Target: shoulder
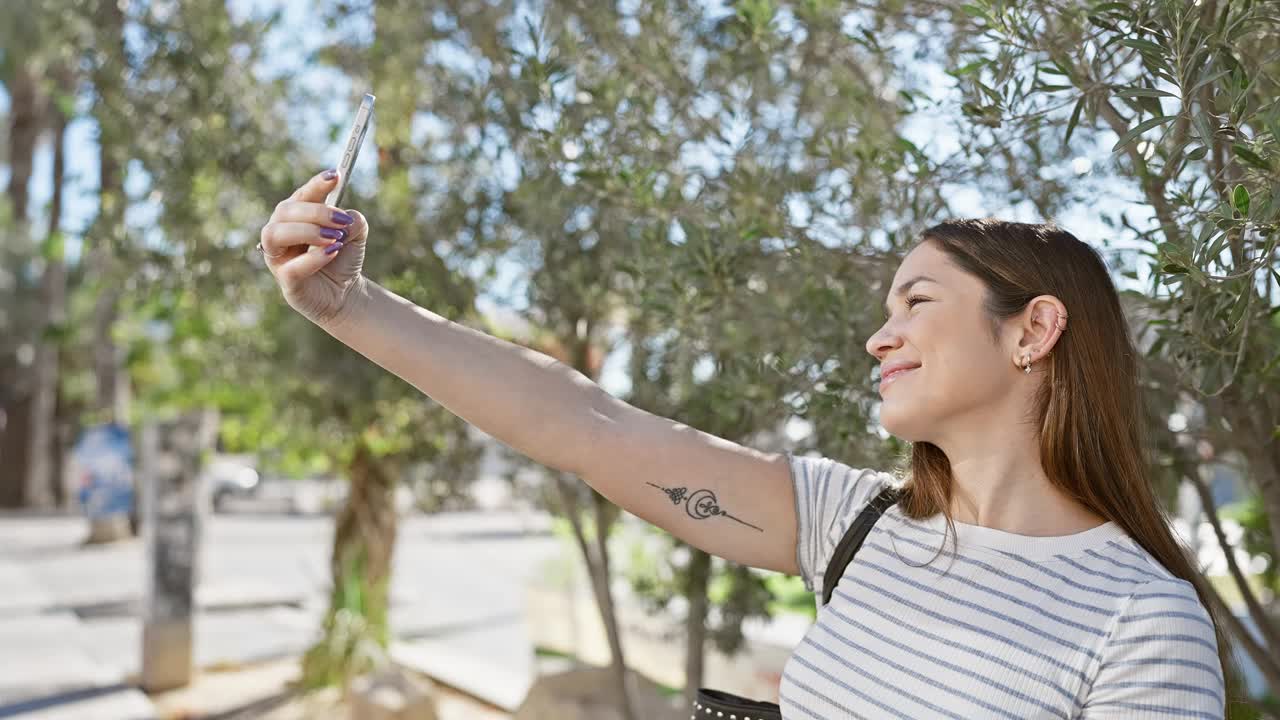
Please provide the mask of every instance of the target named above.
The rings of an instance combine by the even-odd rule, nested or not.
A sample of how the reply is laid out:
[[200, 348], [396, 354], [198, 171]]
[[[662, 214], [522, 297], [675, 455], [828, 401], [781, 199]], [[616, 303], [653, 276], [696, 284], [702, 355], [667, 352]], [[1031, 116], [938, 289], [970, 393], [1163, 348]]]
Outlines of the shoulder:
[[1225, 687], [1213, 623], [1191, 583], [1175, 577], [1162, 577], [1143, 583], [1124, 601], [1107, 637], [1092, 684], [1083, 703], [1080, 718], [1090, 720], [1131, 717], [1137, 709], [1169, 716], [1204, 718], [1222, 718], [1225, 706]]
[[853, 490], [860, 486], [881, 486], [898, 482], [891, 473], [875, 468], [855, 467], [827, 457], [817, 456], [805, 456], [786, 453], [794, 481], [799, 485], [807, 485], [817, 487], [831, 486], [840, 490]]
[[841, 526], [852, 522], [853, 518], [883, 487], [900, 484], [892, 474], [879, 469], [854, 467], [826, 457], [807, 457], [788, 454], [797, 507], [802, 512], [815, 516], [815, 524], [821, 526], [823, 534], [840, 533]]
[[1177, 633], [1189, 642], [1197, 642], [1216, 652], [1216, 645], [1212, 621], [1195, 588], [1190, 582], [1174, 577], [1150, 579], [1136, 588], [1116, 619], [1112, 635], [1113, 645], [1116, 638], [1128, 638], [1135, 634], [1135, 628], [1147, 632]]
[[1217, 654], [1214, 623], [1193, 583], [1174, 575], [1139, 544], [1127, 537], [1109, 544], [1120, 557], [1119, 567], [1129, 568], [1128, 578], [1138, 582], [1119, 606], [1119, 612], [1113, 619], [1107, 647], [1114, 653], [1119, 648], [1148, 641], [1158, 641], [1165, 644], [1189, 643]]
[[897, 482], [890, 473], [870, 468], [857, 468], [826, 457], [808, 457], [787, 453], [794, 493], [797, 529], [797, 563], [808, 590], [821, 590], [821, 576], [839, 539], [858, 514], [887, 483], [892, 484]]

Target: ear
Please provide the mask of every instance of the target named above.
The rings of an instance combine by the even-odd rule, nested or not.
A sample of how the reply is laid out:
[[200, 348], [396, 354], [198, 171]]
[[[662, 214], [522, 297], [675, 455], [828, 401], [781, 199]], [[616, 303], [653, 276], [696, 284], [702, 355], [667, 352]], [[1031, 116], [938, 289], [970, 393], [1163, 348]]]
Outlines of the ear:
[[1033, 364], [1042, 359], [1050, 353], [1065, 330], [1068, 318], [1067, 310], [1064, 304], [1053, 295], [1041, 295], [1031, 300], [1019, 317], [1014, 334], [1015, 343], [1013, 361], [1016, 366], [1022, 367], [1028, 355]]

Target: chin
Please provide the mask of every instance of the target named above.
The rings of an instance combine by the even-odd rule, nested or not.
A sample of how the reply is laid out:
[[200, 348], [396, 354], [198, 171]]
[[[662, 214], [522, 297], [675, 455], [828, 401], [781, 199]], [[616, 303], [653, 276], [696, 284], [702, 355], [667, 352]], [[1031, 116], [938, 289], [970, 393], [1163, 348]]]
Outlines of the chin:
[[910, 442], [919, 442], [927, 439], [926, 427], [929, 419], [916, 412], [912, 412], [911, 406], [899, 407], [896, 403], [888, 402], [883, 402], [880, 411], [880, 424], [892, 435], [902, 440]]

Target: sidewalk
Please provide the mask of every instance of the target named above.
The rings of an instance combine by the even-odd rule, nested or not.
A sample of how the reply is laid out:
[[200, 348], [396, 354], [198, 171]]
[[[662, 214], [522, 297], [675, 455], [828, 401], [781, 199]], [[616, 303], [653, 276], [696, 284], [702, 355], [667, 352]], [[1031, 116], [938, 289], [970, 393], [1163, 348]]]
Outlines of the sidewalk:
[[[339, 704], [336, 690], [323, 691], [304, 697], [293, 691], [292, 684], [298, 673], [299, 659], [294, 656], [250, 667], [203, 673], [191, 686], [160, 694], [152, 698], [160, 718], [216, 717], [222, 720], [321, 720]], [[442, 685], [436, 684], [434, 695], [440, 720], [511, 720], [509, 714]], [[336, 716], [346, 720], [346, 713]]]
[[[0, 719], [45, 720], [146, 720], [162, 717], [145, 695], [132, 686], [141, 665], [141, 622], [139, 618], [144, 549], [140, 540], [82, 548], [83, 522], [76, 517], [0, 517]], [[392, 657], [417, 670], [480, 695], [501, 708], [515, 708], [531, 684], [533, 655], [523, 613], [525, 575], [556, 546], [545, 519], [496, 514], [459, 514], [433, 517], [411, 516], [402, 521], [391, 599], [391, 626], [399, 639], [393, 644]], [[200, 570], [194, 644], [195, 662], [203, 679], [275, 662], [292, 663], [315, 640], [328, 600], [328, 558], [332, 521], [325, 517], [218, 517], [209, 522]]]
[[43, 698], [17, 703], [0, 705], [0, 718], [21, 718], [25, 720], [161, 720], [155, 708], [145, 694], [135, 688], [122, 685], [113, 685], [66, 692]]
[[[144, 720], [182, 715], [160, 714], [144, 694], [131, 686], [140, 665], [139, 644], [140, 622], [134, 618], [83, 621], [66, 612], [0, 620], [0, 688], [0, 718], [30, 720]], [[534, 677], [532, 647], [513, 640], [524, 633], [522, 618], [492, 617], [448, 624], [418, 622], [416, 628], [403, 617], [397, 626], [403, 639], [393, 642], [392, 657], [400, 665], [461, 689], [465, 695], [444, 688], [441, 693], [456, 708], [485, 707], [493, 717], [506, 717], [489, 705], [512, 711], [523, 699]], [[320, 619], [320, 611], [275, 609], [204, 614], [196, 619], [195, 663], [201, 670], [192, 689], [211, 684], [219, 687], [194, 698], [204, 712], [221, 707], [225, 711], [282, 691], [284, 680], [275, 679], [276, 688], [260, 688], [252, 676], [264, 666], [276, 668], [276, 676], [295, 677], [299, 655], [311, 642]], [[240, 682], [219, 682], [220, 677], [242, 675]], [[413, 610], [404, 607], [392, 613], [402, 615]], [[468, 694], [488, 701], [478, 705]], [[460, 720], [474, 715], [452, 714]]]

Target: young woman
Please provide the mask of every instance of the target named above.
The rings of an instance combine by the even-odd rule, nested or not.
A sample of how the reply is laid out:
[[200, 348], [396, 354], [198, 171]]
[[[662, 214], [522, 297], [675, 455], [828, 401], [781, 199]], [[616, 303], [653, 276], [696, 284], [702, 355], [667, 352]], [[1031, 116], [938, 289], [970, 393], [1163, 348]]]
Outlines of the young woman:
[[[1224, 716], [1225, 639], [1192, 579], [1197, 576], [1153, 494], [1143, 467], [1136, 358], [1114, 287], [1097, 253], [1057, 227], [984, 220], [948, 222], [927, 230], [899, 267], [886, 299], [886, 321], [865, 346], [880, 363], [881, 423], [914, 446], [905, 484], [884, 472], [850, 467], [834, 460], [759, 452], [634, 408], [554, 359], [448, 321], [385, 290], [360, 274], [368, 230], [363, 216], [323, 205], [334, 178], [327, 173], [314, 177], [277, 208], [261, 234], [261, 248], [288, 304], [341, 341], [410, 383], [451, 411], [542, 464], [575, 474], [618, 505], [701, 549], [735, 562], [800, 575], [811, 590], [835, 583], [834, 594], [786, 665], [779, 693], [785, 718], [1220, 718]], [[881, 517], [843, 577], [822, 577], [834, 547], [856, 515], [886, 484], [902, 485], [903, 496]]]

